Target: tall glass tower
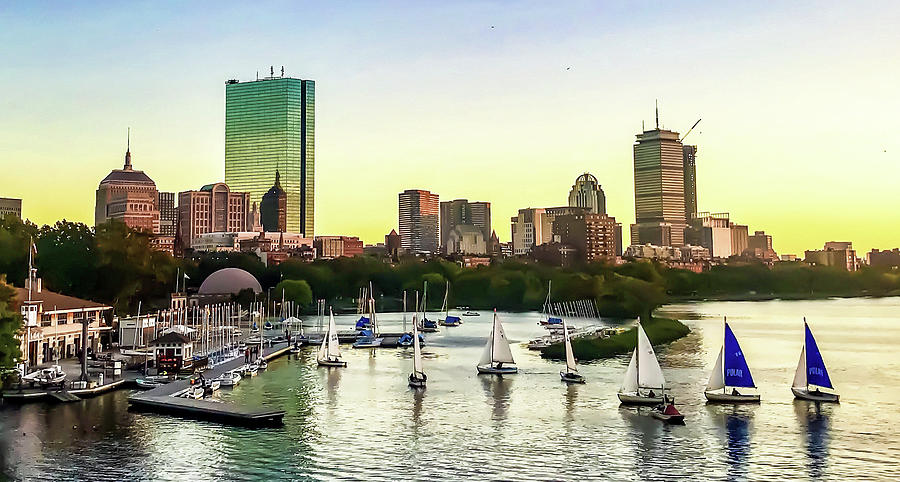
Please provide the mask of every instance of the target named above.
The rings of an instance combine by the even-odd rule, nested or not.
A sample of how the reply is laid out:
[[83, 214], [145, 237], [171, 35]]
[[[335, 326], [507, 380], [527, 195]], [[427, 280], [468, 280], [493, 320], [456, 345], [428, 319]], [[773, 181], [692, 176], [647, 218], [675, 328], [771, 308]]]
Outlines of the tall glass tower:
[[278, 170], [282, 189], [287, 193], [287, 231], [314, 237], [315, 167], [315, 81], [279, 76], [270, 77], [244, 83], [232, 79], [226, 82], [225, 149], [225, 182], [233, 192], [250, 192], [251, 201], [259, 205], [263, 196], [271, 186]]

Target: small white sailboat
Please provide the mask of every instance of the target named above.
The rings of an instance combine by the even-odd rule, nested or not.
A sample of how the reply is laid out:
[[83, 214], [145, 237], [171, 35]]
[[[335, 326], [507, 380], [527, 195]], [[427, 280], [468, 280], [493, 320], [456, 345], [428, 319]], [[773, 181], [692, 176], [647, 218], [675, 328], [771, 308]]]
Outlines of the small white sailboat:
[[[792, 385], [792, 392], [797, 399], [819, 402], [839, 402], [839, 395], [834, 393], [821, 391], [821, 388], [834, 389], [832, 384], [819, 349], [804, 316], [804, 325], [805, 333], [804, 346], [802, 350]], [[815, 390], [810, 390], [810, 385], [816, 386]]]
[[511, 351], [509, 343], [499, 319], [495, 310], [493, 321], [492, 330], [477, 368], [479, 374], [513, 374], [518, 372]]
[[413, 333], [412, 331], [414, 353], [413, 358], [413, 371], [408, 378], [408, 383], [411, 388], [425, 388], [427, 379], [423, 369], [421, 347], [419, 337], [416, 316], [414, 314], [413, 321]]
[[561, 380], [568, 383], [585, 383], [585, 378], [578, 373], [577, 367], [569, 335], [568, 327], [564, 319], [563, 322], [564, 341], [566, 358], [566, 371], [560, 371]]
[[446, 284], [445, 294], [441, 310], [444, 314], [444, 318], [439, 319], [438, 323], [442, 326], [454, 327], [458, 326], [463, 323], [459, 316], [451, 315], [449, 313], [449, 306], [448, 301], [450, 285], [449, 279]]
[[334, 319], [333, 312], [330, 312], [330, 316], [328, 328], [317, 354], [317, 362], [319, 366], [336, 367], [346, 367], [347, 363], [341, 360], [338, 335], [336, 325]]
[[438, 332], [438, 324], [434, 321], [427, 319], [427, 281], [424, 282], [423, 290], [422, 307], [421, 305], [422, 313], [422, 317], [421, 324], [419, 330], [424, 333]]
[[637, 336], [637, 344], [624, 377], [623, 384], [618, 394], [620, 402], [627, 405], [656, 405], [664, 403], [665, 380], [652, 346], [639, 320], [636, 328]]
[[[723, 344], [721, 348], [715, 365], [712, 371], [704, 394], [709, 403], [760, 403], [760, 394], [740, 394], [736, 388], [756, 388], [748, 365], [739, 344], [726, 319]], [[732, 387], [732, 392], [728, 392], [727, 387]]]

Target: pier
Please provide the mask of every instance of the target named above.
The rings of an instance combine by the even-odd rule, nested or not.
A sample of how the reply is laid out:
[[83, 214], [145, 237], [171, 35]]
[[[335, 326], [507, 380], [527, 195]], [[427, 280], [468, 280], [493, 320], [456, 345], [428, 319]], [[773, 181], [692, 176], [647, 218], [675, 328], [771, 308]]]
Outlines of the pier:
[[[189, 379], [174, 381], [147, 391], [134, 394], [129, 397], [129, 404], [135, 409], [196, 419], [208, 420], [250, 427], [261, 427], [282, 426], [284, 411], [247, 408], [228, 403], [182, 398], [177, 395], [190, 388], [191, 384]], [[203, 372], [204, 379], [213, 379], [226, 372], [236, 369], [246, 363], [242, 356]], [[264, 349], [261, 357], [268, 361], [290, 352], [290, 345], [285, 342]]]

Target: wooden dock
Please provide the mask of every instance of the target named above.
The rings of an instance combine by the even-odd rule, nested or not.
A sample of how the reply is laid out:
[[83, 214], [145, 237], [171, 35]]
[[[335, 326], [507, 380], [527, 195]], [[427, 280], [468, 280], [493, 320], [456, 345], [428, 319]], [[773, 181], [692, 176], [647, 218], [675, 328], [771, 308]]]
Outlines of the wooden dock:
[[[190, 380], [184, 379], [174, 381], [148, 391], [134, 394], [129, 397], [129, 404], [136, 409], [197, 419], [209, 420], [250, 427], [279, 426], [283, 424], [284, 412], [279, 410], [252, 409], [229, 403], [190, 399], [175, 396], [190, 387]], [[203, 372], [204, 379], [213, 379], [226, 372], [236, 369], [245, 363], [242, 356]], [[290, 347], [286, 342], [263, 349], [263, 358], [270, 360], [289, 352]]]
[[89, 388], [61, 390], [35, 389], [27, 389], [20, 391], [10, 390], [3, 392], [2, 398], [6, 401], [20, 403], [36, 401], [50, 401], [69, 402], [78, 401], [84, 398], [99, 395], [120, 387], [127, 382], [125, 378], [116, 378], [118, 379], [108, 380], [108, 383]]

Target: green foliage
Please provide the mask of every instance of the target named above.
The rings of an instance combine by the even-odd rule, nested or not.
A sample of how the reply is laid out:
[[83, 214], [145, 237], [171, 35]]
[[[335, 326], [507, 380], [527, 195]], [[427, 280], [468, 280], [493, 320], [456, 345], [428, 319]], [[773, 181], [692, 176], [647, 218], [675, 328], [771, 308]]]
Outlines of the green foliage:
[[[572, 339], [573, 353], [578, 360], [585, 361], [607, 358], [632, 352], [636, 348], [637, 339], [636, 328], [632, 328], [624, 332], [603, 339], [588, 337]], [[676, 320], [663, 318], [646, 318], [641, 322], [650, 342], [655, 345], [670, 343], [688, 334], [690, 330], [687, 326]], [[565, 349], [563, 343], [557, 343], [542, 350], [542, 357], [554, 359], [565, 359]]]
[[5, 273], [9, 283], [22, 286], [27, 275], [28, 257], [28, 247], [31, 239], [37, 240], [38, 228], [30, 222], [24, 222], [11, 214], [0, 219], [0, 273]]
[[286, 301], [292, 301], [302, 307], [311, 306], [313, 299], [312, 291], [309, 284], [304, 280], [284, 280], [275, 286], [273, 296], [283, 296]]
[[19, 342], [17, 335], [23, 326], [23, 321], [21, 315], [16, 308], [15, 297], [15, 290], [10, 284], [6, 283], [5, 276], [0, 273], [0, 369], [6, 369], [13, 368], [19, 360], [21, 356]]

